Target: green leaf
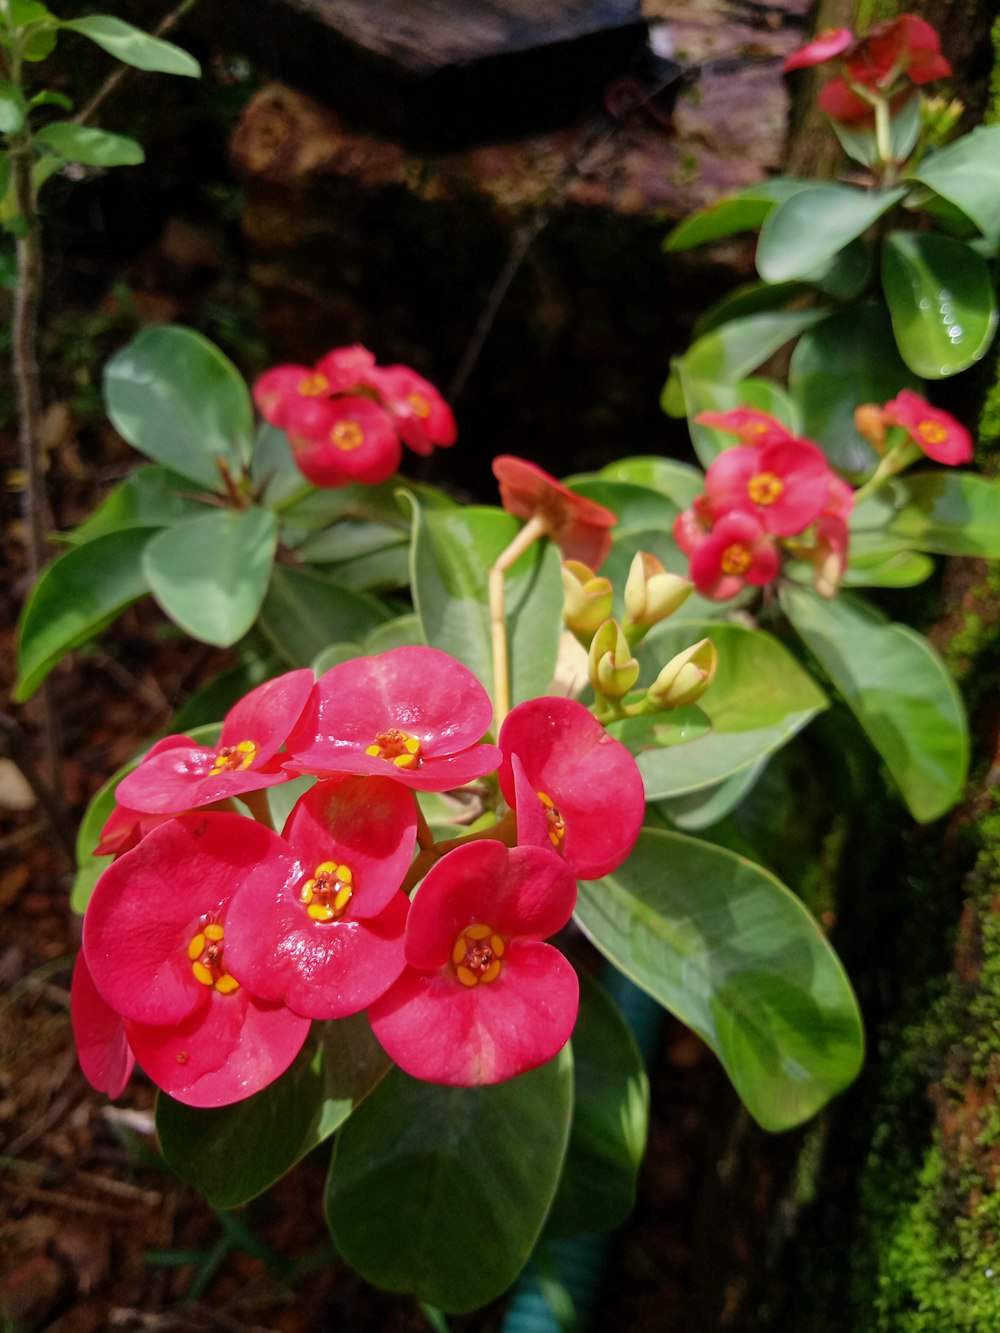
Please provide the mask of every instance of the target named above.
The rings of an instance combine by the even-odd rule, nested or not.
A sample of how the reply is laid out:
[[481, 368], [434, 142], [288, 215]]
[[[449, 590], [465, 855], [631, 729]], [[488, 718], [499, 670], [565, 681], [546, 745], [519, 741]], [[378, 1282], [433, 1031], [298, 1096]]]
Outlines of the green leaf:
[[657, 808], [670, 823], [683, 831], [692, 832], [711, 827], [730, 814], [740, 803], [756, 783], [767, 763], [768, 758], [763, 758], [741, 770], [716, 786], [657, 803]]
[[159, 466], [144, 466], [139, 468], [109, 494], [89, 517], [75, 529], [60, 535], [72, 545], [78, 546], [106, 533], [132, 528], [162, 528], [205, 513], [205, 503], [194, 495], [192, 483], [181, 475]]
[[914, 548], [947, 555], [1000, 558], [1000, 483], [967, 472], [935, 471], [926, 473], [912, 473], [894, 480], [887, 489], [894, 509], [886, 531]]
[[667, 235], [662, 248], [668, 252], [685, 250], [719, 239], [758, 228], [778, 202], [809, 186], [810, 182], [784, 177], [776, 177], [750, 187], [731, 197], [723, 199], [683, 220]]
[[25, 60], [31, 62], [38, 62], [46, 59], [56, 47], [58, 32], [54, 24], [50, 26], [47, 22], [45, 26], [39, 26], [28, 32], [22, 48], [22, 53]]
[[527, 1261], [555, 1192], [568, 1138], [572, 1106], [572, 1061], [567, 1047], [554, 1061], [510, 1081], [479, 1088], [448, 1087], [421, 1082], [394, 1068], [344, 1126], [338, 1137], [327, 1187], [327, 1216], [334, 1240], [343, 1258], [372, 1283], [390, 1291], [407, 1292], [447, 1312], [470, 1312], [502, 1294]]
[[903, 198], [905, 189], [864, 191], [845, 186], [820, 184], [803, 189], [778, 205], [764, 222], [757, 250], [757, 269], [764, 280], [773, 283], [809, 278]]
[[924, 555], [911, 551], [898, 551], [882, 561], [853, 567], [849, 565], [842, 580], [845, 587], [906, 587], [915, 586], [925, 581], [934, 572], [934, 562]]
[[658, 726], [670, 724], [670, 713], [612, 723], [607, 728], [634, 752], [646, 786], [647, 800], [654, 801], [712, 787], [748, 767], [788, 742], [827, 702], [823, 692], [780, 643], [765, 631], [729, 624], [690, 620], [678, 621], [676, 616], [654, 628], [635, 651], [647, 683], [672, 656], [704, 637], [710, 637], [719, 651], [719, 667], [714, 681], [698, 703], [711, 722], [712, 730], [685, 743], [662, 748], [656, 734]]
[[425, 642], [419, 617], [414, 614], [407, 614], [390, 620], [371, 631], [366, 638], [364, 646], [367, 654], [374, 655], [397, 647], [410, 646], [422, 646]]
[[376, 598], [348, 589], [314, 571], [279, 564], [275, 568], [260, 614], [260, 628], [279, 653], [294, 667], [308, 666], [329, 646], [347, 641], [362, 641], [367, 635], [391, 617], [385, 605]]
[[747, 316], [782, 310], [798, 298], [809, 293], [809, 286], [801, 282], [774, 284], [757, 281], [740, 285], [712, 304], [696, 319], [694, 326], [694, 337], [699, 337], [727, 323]]
[[626, 481], [616, 481], [604, 476], [582, 476], [567, 479], [566, 484], [575, 492], [604, 506], [617, 515], [618, 523], [611, 531], [613, 540], [619, 540], [630, 531], [638, 528], [657, 527], [671, 528], [680, 507], [657, 489], [639, 485]]
[[253, 408], [245, 383], [235, 367], [214, 344], [195, 331], [174, 325], [144, 329], [108, 362], [103, 379], [108, 415], [119, 433], [143, 454], [212, 490], [225, 492], [216, 460], [222, 459], [237, 474], [250, 456], [253, 438]]
[[17, 86], [8, 80], [0, 80], [0, 133], [7, 134], [17, 134], [25, 125], [26, 109], [23, 93]]
[[654, 490], [667, 497], [679, 509], [689, 508], [695, 497], [704, 491], [704, 475], [699, 469], [677, 461], [656, 456], [641, 456], [620, 460], [606, 465], [599, 475], [613, 481], [624, 482]]
[[921, 381], [909, 371], [895, 351], [889, 320], [881, 304], [867, 303], [833, 314], [803, 334], [792, 354], [789, 371], [789, 388], [802, 413], [804, 434], [820, 442], [834, 466], [850, 474], [865, 474], [871, 471], [877, 458], [871, 446], [858, 435], [854, 423], [854, 408], [865, 402], [883, 403], [896, 395], [901, 388], [920, 389]]
[[110, 167], [124, 165], [135, 165], [144, 162], [144, 153], [140, 144], [134, 139], [72, 122], [50, 122], [37, 131], [36, 138], [65, 160], [93, 166]]
[[[902, 162], [909, 157], [919, 138], [922, 122], [920, 95], [911, 97], [890, 121], [890, 146], [893, 159], [897, 162]], [[852, 130], [846, 125], [833, 119], [828, 120], [848, 156], [868, 167], [875, 166], [881, 159], [874, 130]]]
[[200, 641], [225, 647], [237, 642], [255, 622], [269, 582], [277, 541], [277, 519], [270, 511], [254, 509], [239, 512], [219, 509], [160, 531], [150, 541], [143, 554], [143, 570], [152, 593], [164, 612], [184, 630]]
[[1000, 125], [979, 126], [950, 145], [927, 157], [912, 174], [912, 179], [919, 181], [953, 204], [976, 225], [995, 247], [1000, 247]]
[[[428, 644], [451, 654], [469, 668], [493, 696], [493, 677], [487, 572], [523, 526], [500, 509], [482, 507], [429, 511], [413, 499], [412, 577], [414, 602]], [[505, 575], [505, 598], [511, 702], [515, 703], [545, 694], [554, 674], [562, 628], [563, 593], [559, 575], [560, 557], [556, 544], [542, 540], [525, 552]]]
[[91, 15], [86, 17], [62, 22], [61, 26], [85, 36], [123, 63], [142, 70], [198, 78], [201, 72], [198, 62], [185, 51], [173, 44], [143, 31], [118, 18], [107, 15]]
[[686, 373], [691, 379], [733, 383], [742, 380], [784, 345], [824, 318], [826, 311], [809, 309], [792, 311], [773, 311], [748, 316], [728, 323], [696, 340], [681, 360]]
[[54, 16], [48, 8], [38, 0], [7, 0], [6, 8], [8, 21], [11, 27], [17, 28], [40, 22], [55, 21]]
[[989, 263], [961, 240], [929, 233], [894, 232], [885, 237], [882, 250], [882, 279], [896, 341], [904, 361], [915, 373], [929, 379], [941, 379], [968, 368], [983, 356], [993, 339], [997, 318], [994, 282]]
[[944, 665], [927, 640], [906, 626], [889, 622], [867, 604], [845, 594], [827, 602], [808, 590], [789, 586], [781, 590], [781, 605], [795, 628], [832, 679], [896, 781], [914, 818], [924, 823], [938, 817], [958, 801], [966, 781], [969, 747], [968, 729], [961, 698]]
[[341, 584], [362, 591], [405, 587], [409, 580], [409, 538], [407, 530], [400, 525], [344, 518], [326, 530], [309, 535], [296, 549], [300, 558], [307, 563], [324, 566], [324, 572]]
[[283, 1177], [299, 1160], [338, 1129], [389, 1070], [391, 1064], [372, 1034], [365, 1014], [314, 1025], [303, 1050], [282, 1078], [245, 1100], [221, 1108], [203, 1109], [180, 1104], [161, 1092], [157, 1097], [156, 1127], [165, 1160], [181, 1179], [195, 1186], [213, 1207], [227, 1209], [243, 1205]]
[[610, 1230], [624, 1223], [635, 1205], [637, 1173], [645, 1151], [649, 1110], [649, 1084], [635, 1040], [617, 1005], [597, 981], [581, 971], [580, 1009], [572, 1041], [574, 1073], [573, 1121], [562, 1177], [546, 1223], [546, 1236], [569, 1236]]
[[858, 297], [871, 282], [874, 272], [874, 256], [872, 248], [867, 242], [859, 238], [849, 244], [811, 276], [811, 282], [825, 293], [840, 301], [852, 300]]
[[132, 530], [108, 534], [63, 555], [47, 567], [30, 595], [21, 618], [18, 651], [18, 680], [13, 697], [21, 703], [32, 695], [51, 670], [67, 653], [91, 640], [126, 607], [150, 590], [141, 562], [142, 554], [152, 535], [148, 530]]
[[784, 392], [774, 382], [761, 378], [747, 378], [735, 383], [723, 381], [693, 380], [688, 377], [682, 363], [680, 374], [688, 411], [690, 435], [695, 452], [706, 469], [724, 449], [732, 447], [737, 441], [733, 435], [699, 423], [696, 419], [699, 413], [708, 411], [723, 412], [742, 406], [752, 407], [770, 414], [792, 427], [797, 420], [796, 409]]
[[64, 94], [55, 90], [46, 89], [35, 94], [29, 99], [28, 106], [33, 109], [42, 106], [56, 106], [63, 110], [68, 112], [72, 111], [74, 105], [71, 99]]
[[864, 1039], [856, 1001], [838, 959], [804, 905], [765, 869], [743, 858], [682, 834], [644, 829], [630, 858], [611, 876], [581, 885], [576, 918], [597, 947], [640, 986], [700, 1035], [719, 1057], [747, 1109], [764, 1128], [775, 1131], [791, 1128], [809, 1118], [858, 1074]]

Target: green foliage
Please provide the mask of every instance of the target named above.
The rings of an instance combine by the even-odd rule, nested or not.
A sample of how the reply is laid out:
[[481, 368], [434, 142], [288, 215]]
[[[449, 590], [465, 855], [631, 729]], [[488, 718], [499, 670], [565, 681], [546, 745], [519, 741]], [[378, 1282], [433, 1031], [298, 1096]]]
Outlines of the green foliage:
[[79, 19], [63, 21], [61, 27], [85, 36], [124, 63], [141, 70], [190, 77], [199, 77], [201, 72], [198, 62], [186, 52], [173, 44], [151, 35], [116, 17], [108, 15], [90, 15]]

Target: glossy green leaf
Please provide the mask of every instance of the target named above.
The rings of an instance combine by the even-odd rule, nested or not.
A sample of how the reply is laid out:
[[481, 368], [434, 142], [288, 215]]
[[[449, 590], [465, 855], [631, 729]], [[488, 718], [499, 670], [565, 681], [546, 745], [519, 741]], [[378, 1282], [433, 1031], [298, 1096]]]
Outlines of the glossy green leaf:
[[7, 0], [5, 7], [10, 25], [14, 27], [25, 27], [31, 24], [55, 20], [50, 10], [39, 0]]
[[968, 727], [961, 698], [941, 659], [927, 641], [907, 626], [889, 622], [870, 606], [844, 593], [828, 602], [806, 589], [787, 586], [781, 593], [782, 606], [794, 627], [831, 678], [896, 781], [913, 816], [924, 823], [938, 817], [958, 801], [966, 780], [969, 752]]
[[604, 506], [617, 515], [618, 523], [611, 531], [613, 540], [619, 540], [632, 529], [661, 526], [669, 529], [680, 507], [657, 489], [603, 476], [569, 477], [565, 483], [575, 492]]
[[13, 696], [19, 703], [30, 697], [53, 668], [67, 653], [91, 640], [126, 607], [150, 590], [140, 559], [153, 533], [147, 530], [132, 530], [108, 534], [61, 556], [45, 569], [24, 607], [20, 625], [18, 651], [18, 680]]
[[599, 474], [613, 481], [624, 482], [654, 490], [667, 497], [677, 509], [688, 508], [696, 496], [704, 491], [704, 474], [698, 469], [675, 460], [654, 456], [641, 456], [616, 461], [605, 466]]
[[775, 352], [823, 318], [826, 311], [809, 309], [793, 311], [774, 311], [752, 315], [728, 323], [696, 340], [682, 358], [684, 369], [690, 378], [715, 382], [737, 382], [750, 374]]
[[421, 1082], [394, 1068], [348, 1121], [337, 1138], [327, 1189], [327, 1217], [339, 1253], [369, 1281], [390, 1291], [407, 1292], [447, 1312], [466, 1312], [480, 1307], [506, 1290], [528, 1259], [555, 1192], [567, 1144], [572, 1111], [572, 1060], [567, 1047], [554, 1061], [508, 1082], [477, 1088], [448, 1087]]
[[[492, 695], [493, 677], [487, 572], [523, 526], [502, 510], [484, 507], [428, 511], [414, 500], [412, 567], [414, 603], [428, 644], [451, 654], [469, 668]], [[562, 627], [563, 594], [560, 576], [560, 554], [554, 543], [542, 540], [525, 552], [505, 575], [505, 598], [511, 702], [515, 703], [545, 694], [554, 673]]]
[[884, 560], [848, 567], [844, 574], [843, 583], [844, 587], [909, 587], [918, 585], [926, 580], [934, 572], [934, 563], [930, 558], [915, 551], [900, 551], [887, 556]]
[[120, 19], [109, 15], [90, 15], [86, 17], [62, 22], [61, 27], [82, 34], [122, 62], [142, 70], [198, 78], [201, 72], [198, 62], [185, 51], [173, 44], [143, 31]]
[[222, 1108], [204, 1109], [182, 1105], [161, 1092], [157, 1097], [156, 1128], [165, 1160], [181, 1179], [195, 1186], [213, 1207], [227, 1209], [247, 1203], [282, 1177], [304, 1156], [338, 1129], [385, 1075], [391, 1064], [373, 1035], [364, 1013], [348, 1018], [314, 1025], [303, 1050], [283, 1077], [247, 1099]]
[[275, 658], [247, 652], [242, 662], [236, 667], [213, 676], [208, 682], [188, 698], [171, 718], [170, 731], [190, 734], [192, 728], [200, 728], [223, 718], [236, 703], [257, 686], [282, 673], [285, 664]]
[[893, 507], [886, 532], [919, 550], [951, 555], [1000, 558], [1000, 482], [965, 472], [936, 471], [925, 473], [912, 473], [894, 480], [887, 489]]
[[308, 666], [330, 645], [347, 641], [359, 641], [390, 617], [387, 608], [376, 598], [350, 590], [314, 571], [279, 563], [275, 568], [260, 614], [260, 628], [279, 653], [294, 667]]
[[1000, 247], [1000, 124], [976, 127], [953, 143], [928, 156], [913, 173], [913, 179], [921, 182], [949, 201], [974, 222], [995, 247]]
[[73, 102], [68, 96], [55, 90], [45, 89], [35, 94], [29, 99], [28, 106], [33, 109], [40, 106], [56, 106], [65, 111], [69, 112], [73, 110]]
[[225, 647], [237, 642], [254, 624], [268, 586], [277, 542], [277, 520], [270, 511], [255, 509], [240, 511], [217, 509], [156, 533], [144, 551], [142, 565], [150, 590], [165, 613], [186, 632], [203, 642]]
[[721, 200], [683, 220], [667, 235], [662, 248], [668, 252], [685, 250], [739, 233], [758, 228], [778, 202], [807, 187], [809, 182], [786, 177], [777, 177], [751, 186], [735, 195]]
[[771, 284], [759, 281], [740, 285], [712, 304], [695, 320], [693, 337], [698, 338], [726, 323], [752, 315], [783, 310], [810, 290], [808, 284], [801, 282]]
[[909, 371], [896, 352], [889, 321], [882, 305], [867, 303], [831, 315], [803, 334], [792, 354], [789, 371], [789, 388], [801, 411], [804, 435], [821, 443], [832, 464], [850, 474], [865, 474], [871, 471], [877, 458], [871, 446], [858, 435], [854, 425], [854, 408], [865, 402], [883, 403], [896, 395], [901, 388], [920, 389], [921, 381]]
[[823, 266], [811, 275], [810, 281], [823, 292], [839, 301], [848, 301], [857, 298], [871, 283], [875, 269], [873, 248], [866, 241], [858, 238], [837, 253]]
[[915, 373], [928, 379], [941, 379], [968, 368], [984, 355], [993, 339], [997, 318], [994, 282], [989, 263], [961, 240], [931, 233], [893, 232], [884, 239], [882, 251], [882, 279], [896, 341], [904, 361]]
[[297, 547], [297, 555], [308, 564], [322, 566], [323, 572], [344, 586], [361, 591], [374, 590], [389, 590], [407, 586], [409, 579], [409, 535], [405, 527], [368, 520], [342, 519], [327, 530], [312, 534]]
[[195, 331], [177, 326], [162, 326], [144, 329], [108, 362], [103, 379], [108, 415], [119, 433], [143, 454], [210, 489], [224, 491], [216, 459], [223, 460], [237, 475], [250, 455], [253, 438], [253, 409], [246, 385], [235, 367], [214, 344]]
[[656, 802], [656, 808], [673, 825], [685, 832], [694, 832], [711, 827], [729, 815], [755, 785], [768, 761], [764, 758], [741, 770], [716, 786], [707, 788], [667, 801]]
[[133, 138], [66, 121], [50, 123], [37, 131], [36, 138], [65, 160], [82, 164], [105, 167], [141, 164], [145, 157], [142, 146]]
[[598, 981], [581, 971], [580, 1008], [572, 1042], [574, 1074], [573, 1122], [563, 1172], [546, 1224], [546, 1236], [570, 1236], [611, 1230], [627, 1220], [635, 1204], [637, 1174], [645, 1151], [649, 1111], [649, 1084], [636, 1042], [617, 1005]]
[[679, 620], [675, 617], [654, 628], [636, 650], [644, 684], [653, 680], [658, 670], [676, 654], [706, 636], [714, 642], [719, 654], [719, 668], [711, 686], [698, 702], [713, 728], [685, 744], [662, 748], [656, 741], [656, 727], [670, 722], [670, 713], [609, 724], [608, 729], [634, 752], [646, 786], [647, 800], [654, 801], [714, 786], [750, 766], [788, 742], [827, 702], [823, 692], [776, 638], [761, 630], [710, 621]]
[[685, 835], [644, 829], [630, 858], [611, 876], [581, 885], [576, 917], [596, 946], [633, 980], [702, 1037], [718, 1056], [748, 1110], [764, 1128], [775, 1131], [791, 1128], [809, 1118], [858, 1074], [864, 1048], [858, 1007], [841, 964], [806, 908], [780, 881], [751, 861]]
[[413, 613], [394, 618], [377, 627], [368, 634], [365, 640], [365, 651], [372, 655], [403, 646], [420, 646], [425, 643], [422, 627], [419, 617]]
[[[920, 95], [916, 95], [909, 98], [902, 108], [890, 119], [890, 146], [893, 159], [897, 162], [903, 162], [910, 155], [918, 140], [922, 123]], [[881, 161], [874, 129], [853, 130], [847, 125], [829, 118], [829, 123], [848, 156], [869, 168]]]
[[29, 62], [39, 62], [47, 59], [54, 49], [57, 43], [58, 32], [55, 25], [47, 23], [32, 28], [27, 34], [22, 49], [23, 58]]
[[781, 203], [772, 211], [763, 225], [757, 251], [757, 268], [763, 280], [774, 283], [808, 278], [868, 229], [873, 223], [902, 199], [906, 191], [902, 189], [867, 191], [834, 184], [819, 184], [803, 189]]
[[26, 110], [23, 93], [16, 85], [8, 80], [0, 80], [0, 133], [11, 135], [17, 133], [24, 127]]
[[162, 528], [206, 513], [204, 501], [198, 498], [199, 490], [185, 477], [159, 466], [144, 466], [139, 468], [109, 494], [89, 517], [75, 529], [60, 535], [72, 545], [78, 546], [106, 533], [132, 528]]

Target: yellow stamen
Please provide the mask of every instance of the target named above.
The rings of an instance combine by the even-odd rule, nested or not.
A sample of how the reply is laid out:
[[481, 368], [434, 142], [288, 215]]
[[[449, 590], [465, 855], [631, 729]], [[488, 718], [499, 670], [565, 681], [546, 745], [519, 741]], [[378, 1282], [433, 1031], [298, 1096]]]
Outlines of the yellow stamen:
[[360, 447], [365, 442], [365, 434], [359, 423], [349, 420], [344, 420], [337, 423], [330, 432], [331, 441], [337, 449], [346, 452], [352, 451]]
[[944, 442], [948, 436], [947, 429], [939, 423], [927, 420], [920, 423], [918, 427], [918, 434], [924, 441], [932, 445]]
[[325, 394], [330, 388], [329, 382], [325, 375], [316, 372], [302, 378], [297, 387], [298, 394], [305, 396], [319, 396]]
[[505, 945], [503, 939], [493, 931], [492, 927], [483, 923], [474, 923], [463, 930], [456, 938], [451, 953], [451, 962], [457, 978], [462, 985], [470, 988], [483, 983], [491, 983], [500, 976]]
[[771, 505], [779, 499], [785, 488], [785, 483], [774, 473], [766, 471], [757, 474], [750, 478], [747, 487], [749, 498], [756, 504], [767, 506]]
[[215, 980], [210, 969], [201, 962], [197, 960], [192, 963], [192, 968], [195, 978], [202, 984], [208, 986], [213, 986]]
[[331, 861], [326, 861], [317, 866], [312, 878], [306, 881], [299, 893], [299, 898], [310, 918], [318, 922], [336, 921], [342, 917], [352, 899], [354, 890], [354, 876], [349, 866]]
[[750, 552], [744, 545], [737, 543], [725, 548], [721, 558], [721, 568], [724, 573], [730, 575], [742, 575], [750, 568], [752, 561]]
[[430, 416], [431, 408], [427, 399], [421, 395], [416, 393], [407, 394], [406, 401], [416, 416], [426, 420]]
[[245, 771], [251, 767], [257, 755], [258, 747], [256, 743], [250, 740], [244, 740], [233, 746], [225, 746], [220, 748], [216, 754], [209, 774], [214, 775], [230, 771]]
[[380, 757], [393, 763], [396, 767], [409, 770], [419, 768], [422, 762], [422, 747], [419, 739], [396, 728], [391, 728], [384, 732], [378, 733], [373, 744], [366, 748], [365, 753], [372, 757]]
[[206, 940], [204, 933], [199, 933], [194, 936], [190, 942], [188, 948], [188, 956], [192, 961], [197, 959], [204, 949]]
[[239, 989], [240, 983], [225, 969], [223, 948], [224, 928], [220, 923], [209, 921], [189, 941], [187, 952], [195, 979], [202, 985], [215, 988], [222, 994], [230, 994]]
[[546, 792], [538, 791], [537, 796], [544, 806], [548, 824], [548, 837], [554, 848], [558, 848], [565, 837], [566, 825], [561, 813], [550, 796]]

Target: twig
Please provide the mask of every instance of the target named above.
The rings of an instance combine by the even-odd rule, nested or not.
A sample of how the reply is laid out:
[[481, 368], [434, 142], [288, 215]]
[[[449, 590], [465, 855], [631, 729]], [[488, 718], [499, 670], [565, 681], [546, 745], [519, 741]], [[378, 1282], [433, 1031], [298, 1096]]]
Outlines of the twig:
[[96, 1201], [80, 1198], [64, 1192], [42, 1188], [11, 1180], [8, 1188], [35, 1202], [120, 1222], [127, 1222], [133, 1219], [133, 1214], [119, 1208]]
[[[80, 111], [73, 118], [75, 123], [83, 124], [89, 121], [103, 102], [114, 93], [122, 82], [134, 70], [131, 66], [119, 64]], [[162, 37], [176, 25], [186, 12], [192, 8], [198, 0], [183, 0], [176, 8], [163, 18], [153, 31], [153, 36]]]

